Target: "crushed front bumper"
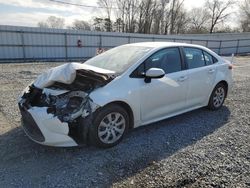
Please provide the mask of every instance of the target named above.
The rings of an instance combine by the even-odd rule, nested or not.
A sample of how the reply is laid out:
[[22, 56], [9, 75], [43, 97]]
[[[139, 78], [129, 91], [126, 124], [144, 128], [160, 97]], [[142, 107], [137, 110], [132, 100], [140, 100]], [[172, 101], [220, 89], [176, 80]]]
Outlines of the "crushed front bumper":
[[47, 111], [47, 107], [32, 107], [28, 109], [19, 105], [20, 110], [22, 115], [22, 122], [25, 133], [34, 141], [40, 144], [46, 145], [53, 146], [63, 147], [78, 146], [77, 142], [72, 138], [69, 135], [69, 127], [68, 123], [64, 122], [62, 122], [56, 117], [52, 115], [54, 114], [48, 114]]

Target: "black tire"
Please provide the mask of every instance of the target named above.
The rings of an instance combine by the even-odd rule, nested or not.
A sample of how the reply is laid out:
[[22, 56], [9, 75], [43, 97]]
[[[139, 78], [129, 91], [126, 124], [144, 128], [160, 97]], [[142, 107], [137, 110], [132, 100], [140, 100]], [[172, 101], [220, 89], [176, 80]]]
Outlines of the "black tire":
[[[120, 142], [127, 131], [129, 126], [129, 116], [126, 110], [120, 106], [115, 104], [111, 104], [106, 106], [105, 106], [102, 108], [97, 110], [94, 114], [92, 125], [90, 125], [89, 132], [89, 138], [90, 144], [101, 148], [107, 148], [112, 147], [116, 145]], [[112, 143], [106, 143], [98, 136], [100, 132], [99, 130], [101, 125], [99, 124], [102, 122], [107, 119], [109, 119], [106, 117], [110, 114], [119, 114], [122, 116], [121, 119], [124, 118], [125, 126], [124, 131], [119, 138], [119, 139]], [[110, 132], [112, 130], [108, 130], [112, 138], [113, 136]], [[107, 131], [106, 129], [108, 128], [105, 128], [106, 132]], [[118, 134], [118, 132], [115, 133]]]
[[[227, 89], [225, 85], [226, 84], [220, 83], [216, 85], [210, 96], [209, 102], [207, 108], [211, 110], [217, 110], [221, 108], [224, 102], [227, 95]], [[215, 97], [218, 96], [218, 92], [223, 90], [224, 94], [222, 98], [222, 93], [221, 96], [219, 97]], [[219, 102], [218, 102], [216, 106], [215, 98], [217, 98]], [[219, 98], [221, 99], [219, 100], [218, 98]]]

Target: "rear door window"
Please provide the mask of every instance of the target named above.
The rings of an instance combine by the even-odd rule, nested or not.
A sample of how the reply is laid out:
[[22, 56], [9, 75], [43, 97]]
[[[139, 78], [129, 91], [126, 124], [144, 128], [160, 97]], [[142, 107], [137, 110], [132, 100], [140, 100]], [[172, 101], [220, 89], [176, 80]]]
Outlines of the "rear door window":
[[206, 65], [212, 65], [214, 62], [213, 56], [204, 51], [203, 50], [204, 56], [204, 60], [205, 58]]
[[187, 64], [189, 69], [197, 68], [202, 67], [206, 65], [205, 62], [205, 60], [202, 50], [195, 48], [184, 47], [184, 51], [186, 59]]

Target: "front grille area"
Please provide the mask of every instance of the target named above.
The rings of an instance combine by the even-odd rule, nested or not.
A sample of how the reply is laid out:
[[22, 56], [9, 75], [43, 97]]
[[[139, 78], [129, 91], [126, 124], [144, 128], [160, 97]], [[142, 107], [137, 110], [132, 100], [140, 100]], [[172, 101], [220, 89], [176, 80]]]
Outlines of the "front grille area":
[[22, 117], [22, 124], [24, 128], [26, 133], [34, 140], [40, 142], [44, 142], [45, 140], [45, 139], [41, 131], [34, 120], [30, 113], [26, 110], [20, 106], [19, 107]]

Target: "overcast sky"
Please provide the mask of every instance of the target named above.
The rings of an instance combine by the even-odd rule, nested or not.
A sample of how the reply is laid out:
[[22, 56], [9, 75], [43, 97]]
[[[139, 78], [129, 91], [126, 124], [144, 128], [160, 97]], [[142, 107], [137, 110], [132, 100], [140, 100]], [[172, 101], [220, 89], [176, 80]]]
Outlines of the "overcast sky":
[[[47, 19], [51, 15], [59, 17], [64, 17], [66, 26], [71, 25], [71, 23], [76, 19], [90, 21], [95, 16], [102, 16], [102, 9], [94, 8], [89, 8], [73, 6], [60, 4], [53, 2], [49, 0], [0, 0], [0, 25], [8, 25], [31, 26], [37, 26], [38, 21], [43, 21]], [[205, 0], [185, 0], [185, 8], [190, 9], [193, 7], [199, 7], [203, 5]], [[62, 0], [62, 1], [75, 3], [94, 6], [97, 6], [97, 0]], [[238, 20], [230, 19], [235, 21], [232, 24], [236, 25]], [[235, 18], [237, 16], [232, 16]]]

